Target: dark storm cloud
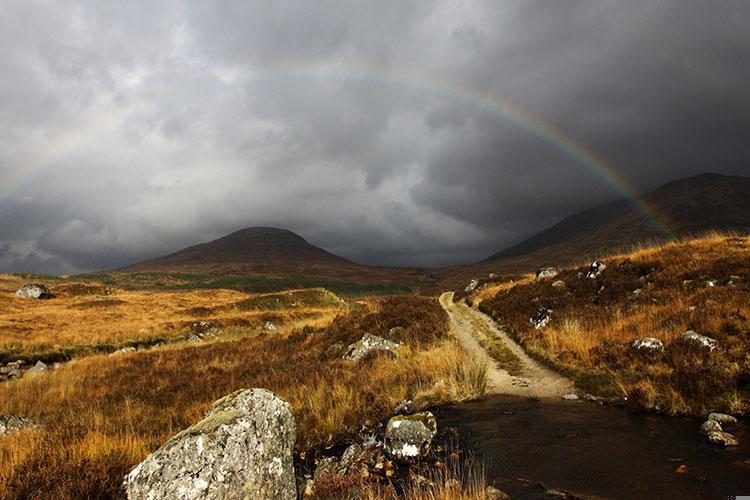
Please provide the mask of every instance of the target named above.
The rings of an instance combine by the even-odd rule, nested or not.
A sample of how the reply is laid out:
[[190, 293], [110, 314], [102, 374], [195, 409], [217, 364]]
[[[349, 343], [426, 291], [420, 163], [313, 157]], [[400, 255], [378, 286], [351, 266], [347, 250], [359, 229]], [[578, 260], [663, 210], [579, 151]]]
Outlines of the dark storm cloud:
[[[648, 191], [669, 180], [708, 171], [747, 175], [750, 156], [750, 33], [750, 8], [742, 1], [608, 1], [394, 2], [92, 2], [5, 2], [0, 19], [0, 271], [73, 272], [128, 264], [251, 225], [284, 226], [335, 252], [367, 263], [433, 265], [479, 259], [581, 209], [618, 198], [622, 195], [553, 144], [496, 115], [429, 88], [446, 85], [487, 99], [511, 102], [594, 151], [637, 188]], [[428, 83], [422, 86], [399, 82], [410, 79]]]

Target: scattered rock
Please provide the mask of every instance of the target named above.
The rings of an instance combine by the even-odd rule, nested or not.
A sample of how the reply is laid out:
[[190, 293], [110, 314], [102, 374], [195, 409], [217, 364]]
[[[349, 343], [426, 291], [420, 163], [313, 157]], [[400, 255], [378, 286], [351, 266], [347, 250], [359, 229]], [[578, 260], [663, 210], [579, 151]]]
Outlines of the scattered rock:
[[397, 460], [406, 461], [422, 458], [429, 452], [432, 440], [437, 432], [437, 424], [432, 412], [422, 412], [411, 415], [400, 415], [391, 418], [387, 424], [384, 439], [386, 453]]
[[392, 413], [395, 414], [399, 414], [408, 413], [410, 405], [413, 403], [412, 400], [406, 399], [404, 399], [396, 405]]
[[136, 347], [128, 346], [130, 347], [125, 347], [110, 353], [110, 357], [111, 356], [130, 353], [136, 351]]
[[544, 308], [540, 308], [534, 317], [530, 318], [530, 322], [534, 327], [536, 329], [540, 329], [546, 326], [551, 320], [552, 310]]
[[33, 375], [42, 373], [48, 370], [48, 369], [47, 365], [40, 360], [33, 366], [33, 367], [26, 371], [27, 375]]
[[713, 352], [716, 348], [716, 340], [710, 337], [705, 336], [697, 333], [691, 330], [688, 330], [681, 335], [682, 339], [686, 342], [708, 350]]
[[388, 333], [388, 337], [391, 338], [401, 335], [403, 335], [406, 331], [404, 327], [397, 326], [390, 329]]
[[722, 413], [713, 412], [708, 414], [708, 420], [712, 420], [722, 425], [729, 425], [736, 424], [737, 420], [734, 416]]
[[565, 282], [561, 280], [558, 280], [552, 283], [552, 287], [557, 288], [563, 288], [566, 286]]
[[264, 326], [265, 329], [269, 331], [273, 331], [277, 330], [277, 326], [272, 322], [271, 321], [267, 321]]
[[485, 490], [485, 498], [488, 500], [510, 500], [510, 496], [504, 492], [492, 486], [488, 486]]
[[371, 334], [365, 334], [362, 339], [349, 346], [343, 358], [351, 361], [358, 362], [367, 355], [372, 352], [377, 351], [381, 353], [386, 353], [392, 356], [398, 356], [396, 351], [400, 348], [400, 344], [393, 342]]
[[643, 290], [639, 288], [634, 290], [633, 290], [632, 294], [635, 295], [640, 295], [643, 291]]
[[2, 415], [0, 418], [0, 436], [1, 436], [27, 429], [35, 429], [39, 427], [39, 424], [28, 418], [20, 416], [10, 415]]
[[662, 352], [664, 349], [664, 345], [662, 341], [658, 339], [654, 338], [642, 338], [634, 340], [632, 344], [632, 348], [638, 351], [642, 351], [654, 353], [657, 352]]
[[536, 275], [536, 280], [539, 281], [548, 278], [552, 278], [558, 275], [559, 271], [553, 267], [544, 267], [546, 268], [541, 268], [537, 270]]
[[574, 393], [567, 393], [569, 394], [564, 394], [562, 397], [563, 400], [567, 400], [572, 401], [579, 400], [579, 396]]
[[191, 333], [187, 335], [186, 339], [191, 342], [201, 342], [202, 340], [200, 336]]
[[718, 282], [717, 280], [713, 279], [709, 279], [705, 281], [704, 284], [707, 287], [715, 287]]
[[208, 336], [214, 336], [221, 331], [220, 328], [213, 324], [204, 320], [192, 324], [191, 332], [201, 338]]
[[607, 267], [602, 261], [595, 260], [591, 265], [586, 273], [586, 277], [591, 279], [598, 278]]
[[34, 283], [30, 284], [27, 284], [21, 287], [16, 293], [17, 296], [23, 298], [42, 299], [51, 298], [52, 296], [51, 292], [44, 284], [38, 283]]
[[599, 403], [604, 402], [604, 398], [590, 394], [586, 393], [583, 397], [583, 399], [587, 401]]
[[701, 426], [701, 432], [704, 434], [709, 434], [712, 432], [722, 432], [723, 430], [719, 422], [709, 419], [704, 422]]
[[336, 474], [339, 472], [340, 466], [339, 460], [335, 457], [323, 457], [318, 463], [313, 474], [313, 480], [316, 481], [325, 476]]
[[726, 447], [733, 446], [737, 446], [738, 442], [737, 438], [733, 435], [729, 433], [720, 431], [709, 432], [707, 437], [710, 442], [716, 444], [720, 444]]
[[210, 498], [297, 499], [292, 453], [296, 435], [296, 428], [290, 405], [266, 389], [249, 389], [239, 391], [216, 402], [201, 421], [176, 435], [137, 466], [126, 476], [123, 485], [127, 498], [176, 498], [185, 499]]
[[472, 279], [466, 287], [465, 289], [465, 293], [470, 293], [474, 291], [478, 285], [479, 284], [478, 280], [474, 279]]

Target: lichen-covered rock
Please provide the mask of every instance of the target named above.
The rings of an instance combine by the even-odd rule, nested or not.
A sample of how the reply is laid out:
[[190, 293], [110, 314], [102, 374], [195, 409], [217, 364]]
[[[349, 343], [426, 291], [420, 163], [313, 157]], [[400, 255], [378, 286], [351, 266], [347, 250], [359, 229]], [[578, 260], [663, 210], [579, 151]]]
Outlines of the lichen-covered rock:
[[391, 418], [387, 425], [384, 438], [384, 447], [386, 453], [397, 460], [406, 461], [422, 458], [429, 452], [432, 441], [437, 432], [437, 424], [432, 412], [422, 412], [411, 415], [400, 415]]
[[16, 293], [17, 296], [23, 298], [41, 299], [53, 297], [50, 291], [44, 284], [38, 283], [33, 283], [31, 284], [27, 284], [21, 287]]
[[726, 447], [731, 446], [737, 446], [738, 442], [737, 438], [733, 435], [729, 433], [721, 431], [716, 431], [708, 433], [707, 437], [710, 442], [716, 444], [720, 444]]
[[466, 287], [465, 289], [465, 293], [470, 293], [474, 291], [477, 287], [479, 283], [477, 279], [472, 279]]
[[579, 400], [579, 396], [577, 394], [573, 393], [568, 393], [563, 395], [562, 394], [562, 399], [570, 401], [575, 401]]
[[400, 347], [400, 344], [382, 338], [371, 334], [365, 334], [362, 339], [349, 346], [343, 358], [351, 361], [358, 362], [372, 352], [377, 352], [389, 354], [393, 356], [397, 356], [397, 351]]
[[536, 280], [539, 281], [544, 279], [551, 278], [556, 276], [560, 273], [556, 268], [552, 267], [544, 267], [546, 268], [541, 268], [536, 271]]
[[20, 431], [26, 429], [35, 429], [40, 426], [34, 421], [25, 417], [13, 415], [0, 415], [0, 436]]
[[602, 261], [595, 260], [588, 269], [586, 273], [586, 277], [592, 279], [598, 278], [607, 267]]
[[722, 432], [723, 430], [719, 422], [709, 419], [704, 422], [701, 426], [701, 432], [708, 435], [712, 432]]
[[530, 322], [534, 327], [536, 329], [540, 329], [546, 326], [551, 320], [552, 310], [545, 308], [540, 308], [534, 317], [530, 318]]
[[709, 351], [714, 351], [717, 345], [716, 340], [710, 337], [699, 334], [692, 330], [688, 330], [682, 334], [682, 340], [690, 344], [695, 345], [703, 349], [707, 349]]
[[729, 425], [736, 424], [737, 420], [734, 416], [722, 413], [713, 412], [708, 415], [707, 419], [715, 421], [722, 425]]
[[633, 350], [648, 352], [652, 353], [661, 352], [664, 350], [664, 345], [662, 341], [658, 339], [654, 338], [641, 338], [633, 341], [632, 346]]
[[266, 389], [249, 389], [236, 392], [216, 402], [201, 421], [176, 435], [137, 466], [126, 476], [123, 486], [129, 499], [209, 499], [218, 498], [283, 499], [297, 499], [292, 453], [296, 435], [296, 427], [290, 405]]

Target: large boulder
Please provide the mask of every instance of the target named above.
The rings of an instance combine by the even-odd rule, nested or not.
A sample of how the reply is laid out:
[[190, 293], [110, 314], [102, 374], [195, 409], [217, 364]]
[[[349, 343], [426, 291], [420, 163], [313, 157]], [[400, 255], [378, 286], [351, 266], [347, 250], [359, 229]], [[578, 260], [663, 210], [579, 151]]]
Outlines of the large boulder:
[[53, 297], [50, 291], [44, 284], [38, 283], [33, 283], [31, 284], [27, 284], [21, 287], [16, 293], [17, 296], [22, 298], [43, 299]]
[[537, 270], [536, 275], [536, 280], [539, 281], [547, 278], [551, 278], [556, 276], [560, 273], [556, 268], [552, 267], [544, 267], [546, 268], [541, 268]]
[[422, 412], [411, 415], [401, 415], [392, 417], [387, 424], [384, 439], [385, 452], [395, 459], [402, 461], [408, 461], [425, 457], [429, 451], [433, 439], [437, 432], [437, 424], [432, 412]]
[[711, 419], [707, 419], [701, 426], [701, 432], [707, 435], [713, 432], [722, 432], [722, 428], [719, 422]]
[[296, 484], [293, 466], [293, 450], [296, 434], [296, 427], [290, 405], [266, 389], [249, 389], [236, 392], [216, 402], [201, 421], [176, 435], [137, 466], [126, 476], [123, 486], [127, 497], [133, 499], [160, 499], [164, 498], [195, 499], [243, 498], [262, 499], [297, 499]]
[[722, 425], [729, 425], [736, 424], [737, 420], [734, 416], [722, 413], [715, 412], [711, 412], [706, 419], [715, 421]]
[[688, 330], [682, 334], [682, 340], [687, 343], [709, 351], [714, 351], [717, 345], [716, 340], [710, 337], [703, 335], [699, 334], [692, 330]]
[[34, 421], [25, 417], [13, 415], [0, 415], [0, 436], [16, 432], [27, 429], [35, 429], [40, 426]]
[[362, 339], [349, 346], [343, 358], [351, 361], [358, 362], [372, 353], [377, 354], [385, 354], [392, 357], [396, 357], [400, 344], [388, 340], [371, 334], [365, 334]]

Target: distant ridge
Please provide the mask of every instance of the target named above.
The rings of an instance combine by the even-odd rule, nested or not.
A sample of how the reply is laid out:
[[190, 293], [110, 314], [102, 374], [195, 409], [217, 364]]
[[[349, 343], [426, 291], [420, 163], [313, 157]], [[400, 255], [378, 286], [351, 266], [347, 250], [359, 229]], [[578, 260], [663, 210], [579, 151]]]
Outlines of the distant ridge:
[[[562, 265], [579, 260], [609, 254], [649, 241], [658, 241], [668, 239], [651, 221], [629, 201], [621, 201], [586, 210], [566, 218], [559, 223], [513, 246], [492, 255], [482, 262], [505, 263], [508, 267], [527, 270], [534, 265]], [[707, 173], [670, 182], [643, 197], [643, 201], [658, 218], [664, 221], [675, 236], [685, 238], [712, 230], [750, 232], [750, 178]]]
[[291, 267], [295, 270], [321, 266], [342, 267], [356, 267], [355, 263], [311, 244], [297, 234], [288, 230], [270, 227], [253, 227], [237, 231], [221, 238], [205, 243], [194, 245], [168, 255], [117, 270], [126, 272], [179, 270], [228, 271], [242, 271], [265, 270], [272, 268], [282, 271], [287, 270]]

